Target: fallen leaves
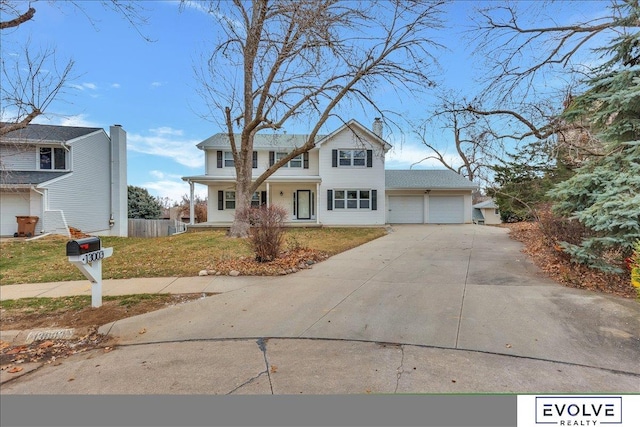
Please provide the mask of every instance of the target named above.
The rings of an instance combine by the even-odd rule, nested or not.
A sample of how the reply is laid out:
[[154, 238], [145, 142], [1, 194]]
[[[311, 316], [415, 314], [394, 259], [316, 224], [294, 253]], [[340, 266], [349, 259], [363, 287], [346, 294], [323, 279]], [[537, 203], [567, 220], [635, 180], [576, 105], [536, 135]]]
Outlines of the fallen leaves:
[[274, 276], [294, 273], [300, 270], [311, 268], [314, 264], [327, 258], [327, 255], [317, 250], [306, 248], [299, 248], [283, 252], [279, 258], [269, 262], [261, 263], [250, 257], [229, 258], [216, 261], [215, 266], [208, 267], [207, 270], [214, 274], [218, 273], [226, 275], [234, 271], [246, 276]]
[[566, 286], [599, 292], [612, 294], [628, 298], [637, 298], [637, 291], [631, 286], [628, 274], [609, 274], [574, 263], [570, 260], [557, 244], [548, 242], [537, 223], [531, 222], [521, 222], [502, 225], [510, 230], [509, 236], [513, 239], [522, 242], [524, 246], [523, 252], [530, 256], [533, 262], [552, 279]]

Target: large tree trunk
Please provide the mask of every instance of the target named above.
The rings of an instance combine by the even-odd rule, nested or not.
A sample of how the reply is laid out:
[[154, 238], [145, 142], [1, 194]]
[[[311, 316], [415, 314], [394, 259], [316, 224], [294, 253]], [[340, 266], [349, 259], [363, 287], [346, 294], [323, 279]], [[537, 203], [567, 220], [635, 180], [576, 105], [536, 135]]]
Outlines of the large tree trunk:
[[247, 147], [253, 147], [252, 136], [246, 136], [247, 139], [242, 141], [241, 149], [237, 153], [235, 157], [236, 181], [236, 202], [234, 220], [229, 232], [229, 236], [243, 238], [248, 236], [250, 227], [246, 210], [250, 209], [251, 205], [251, 201], [254, 190], [252, 183], [252, 150], [247, 149]]

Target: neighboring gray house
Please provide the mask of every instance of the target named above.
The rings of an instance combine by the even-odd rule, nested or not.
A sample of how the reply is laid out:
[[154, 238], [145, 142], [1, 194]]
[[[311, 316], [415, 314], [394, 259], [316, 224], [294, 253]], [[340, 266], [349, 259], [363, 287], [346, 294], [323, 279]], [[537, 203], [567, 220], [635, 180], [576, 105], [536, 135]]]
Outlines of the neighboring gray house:
[[12, 236], [17, 230], [16, 216], [37, 216], [36, 234], [51, 233], [69, 236], [69, 226], [79, 229], [84, 233], [100, 235], [127, 236], [127, 214], [126, 133], [120, 125], [111, 126], [109, 135], [101, 128], [78, 127], [30, 124], [26, 128], [8, 133], [0, 139], [0, 236]]
[[494, 200], [490, 199], [473, 205], [473, 222], [477, 224], [485, 224], [492, 225], [501, 224], [502, 222], [498, 206]]
[[472, 191], [476, 189], [477, 185], [451, 170], [385, 170], [385, 185], [388, 211], [387, 223], [418, 223], [451, 224], [472, 223]]
[[[477, 186], [454, 172], [445, 170], [385, 171], [385, 155], [392, 146], [382, 139], [382, 121], [376, 118], [370, 130], [353, 119], [330, 134], [319, 136], [314, 148], [308, 152], [295, 158], [268, 178], [254, 194], [253, 205], [279, 204], [289, 212], [288, 223], [293, 224], [313, 223], [327, 225], [381, 225], [387, 223], [471, 223], [471, 193]], [[192, 195], [194, 183], [208, 186], [208, 224], [226, 226], [232, 222], [235, 214], [235, 169], [227, 135], [221, 132], [196, 145], [205, 153], [205, 175], [183, 177], [190, 184]], [[272, 164], [306, 141], [306, 135], [274, 134], [259, 134], [255, 136], [253, 157], [254, 177], [258, 176]]]

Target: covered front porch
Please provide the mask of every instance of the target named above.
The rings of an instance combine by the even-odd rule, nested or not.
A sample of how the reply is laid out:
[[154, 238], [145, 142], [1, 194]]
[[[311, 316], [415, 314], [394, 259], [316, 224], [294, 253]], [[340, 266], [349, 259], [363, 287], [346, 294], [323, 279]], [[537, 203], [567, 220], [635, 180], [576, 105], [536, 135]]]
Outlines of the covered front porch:
[[[252, 199], [252, 206], [265, 206], [280, 205], [287, 213], [286, 225], [300, 227], [321, 225], [321, 219], [318, 212], [321, 178], [317, 176], [297, 176], [283, 177], [279, 176], [270, 178], [259, 186]], [[236, 181], [231, 177], [198, 176], [184, 178], [190, 185], [190, 214], [189, 229], [194, 230], [201, 228], [228, 228], [233, 221], [235, 215], [236, 199], [235, 191]], [[195, 224], [194, 205], [194, 184], [206, 185], [208, 189], [207, 216], [207, 222]]]

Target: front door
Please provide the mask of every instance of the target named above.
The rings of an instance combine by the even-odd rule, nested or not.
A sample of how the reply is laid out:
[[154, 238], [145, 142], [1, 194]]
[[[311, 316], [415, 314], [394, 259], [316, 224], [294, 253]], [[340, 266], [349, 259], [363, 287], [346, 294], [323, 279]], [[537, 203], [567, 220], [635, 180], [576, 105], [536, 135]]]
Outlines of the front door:
[[297, 190], [297, 219], [311, 219], [311, 190]]

